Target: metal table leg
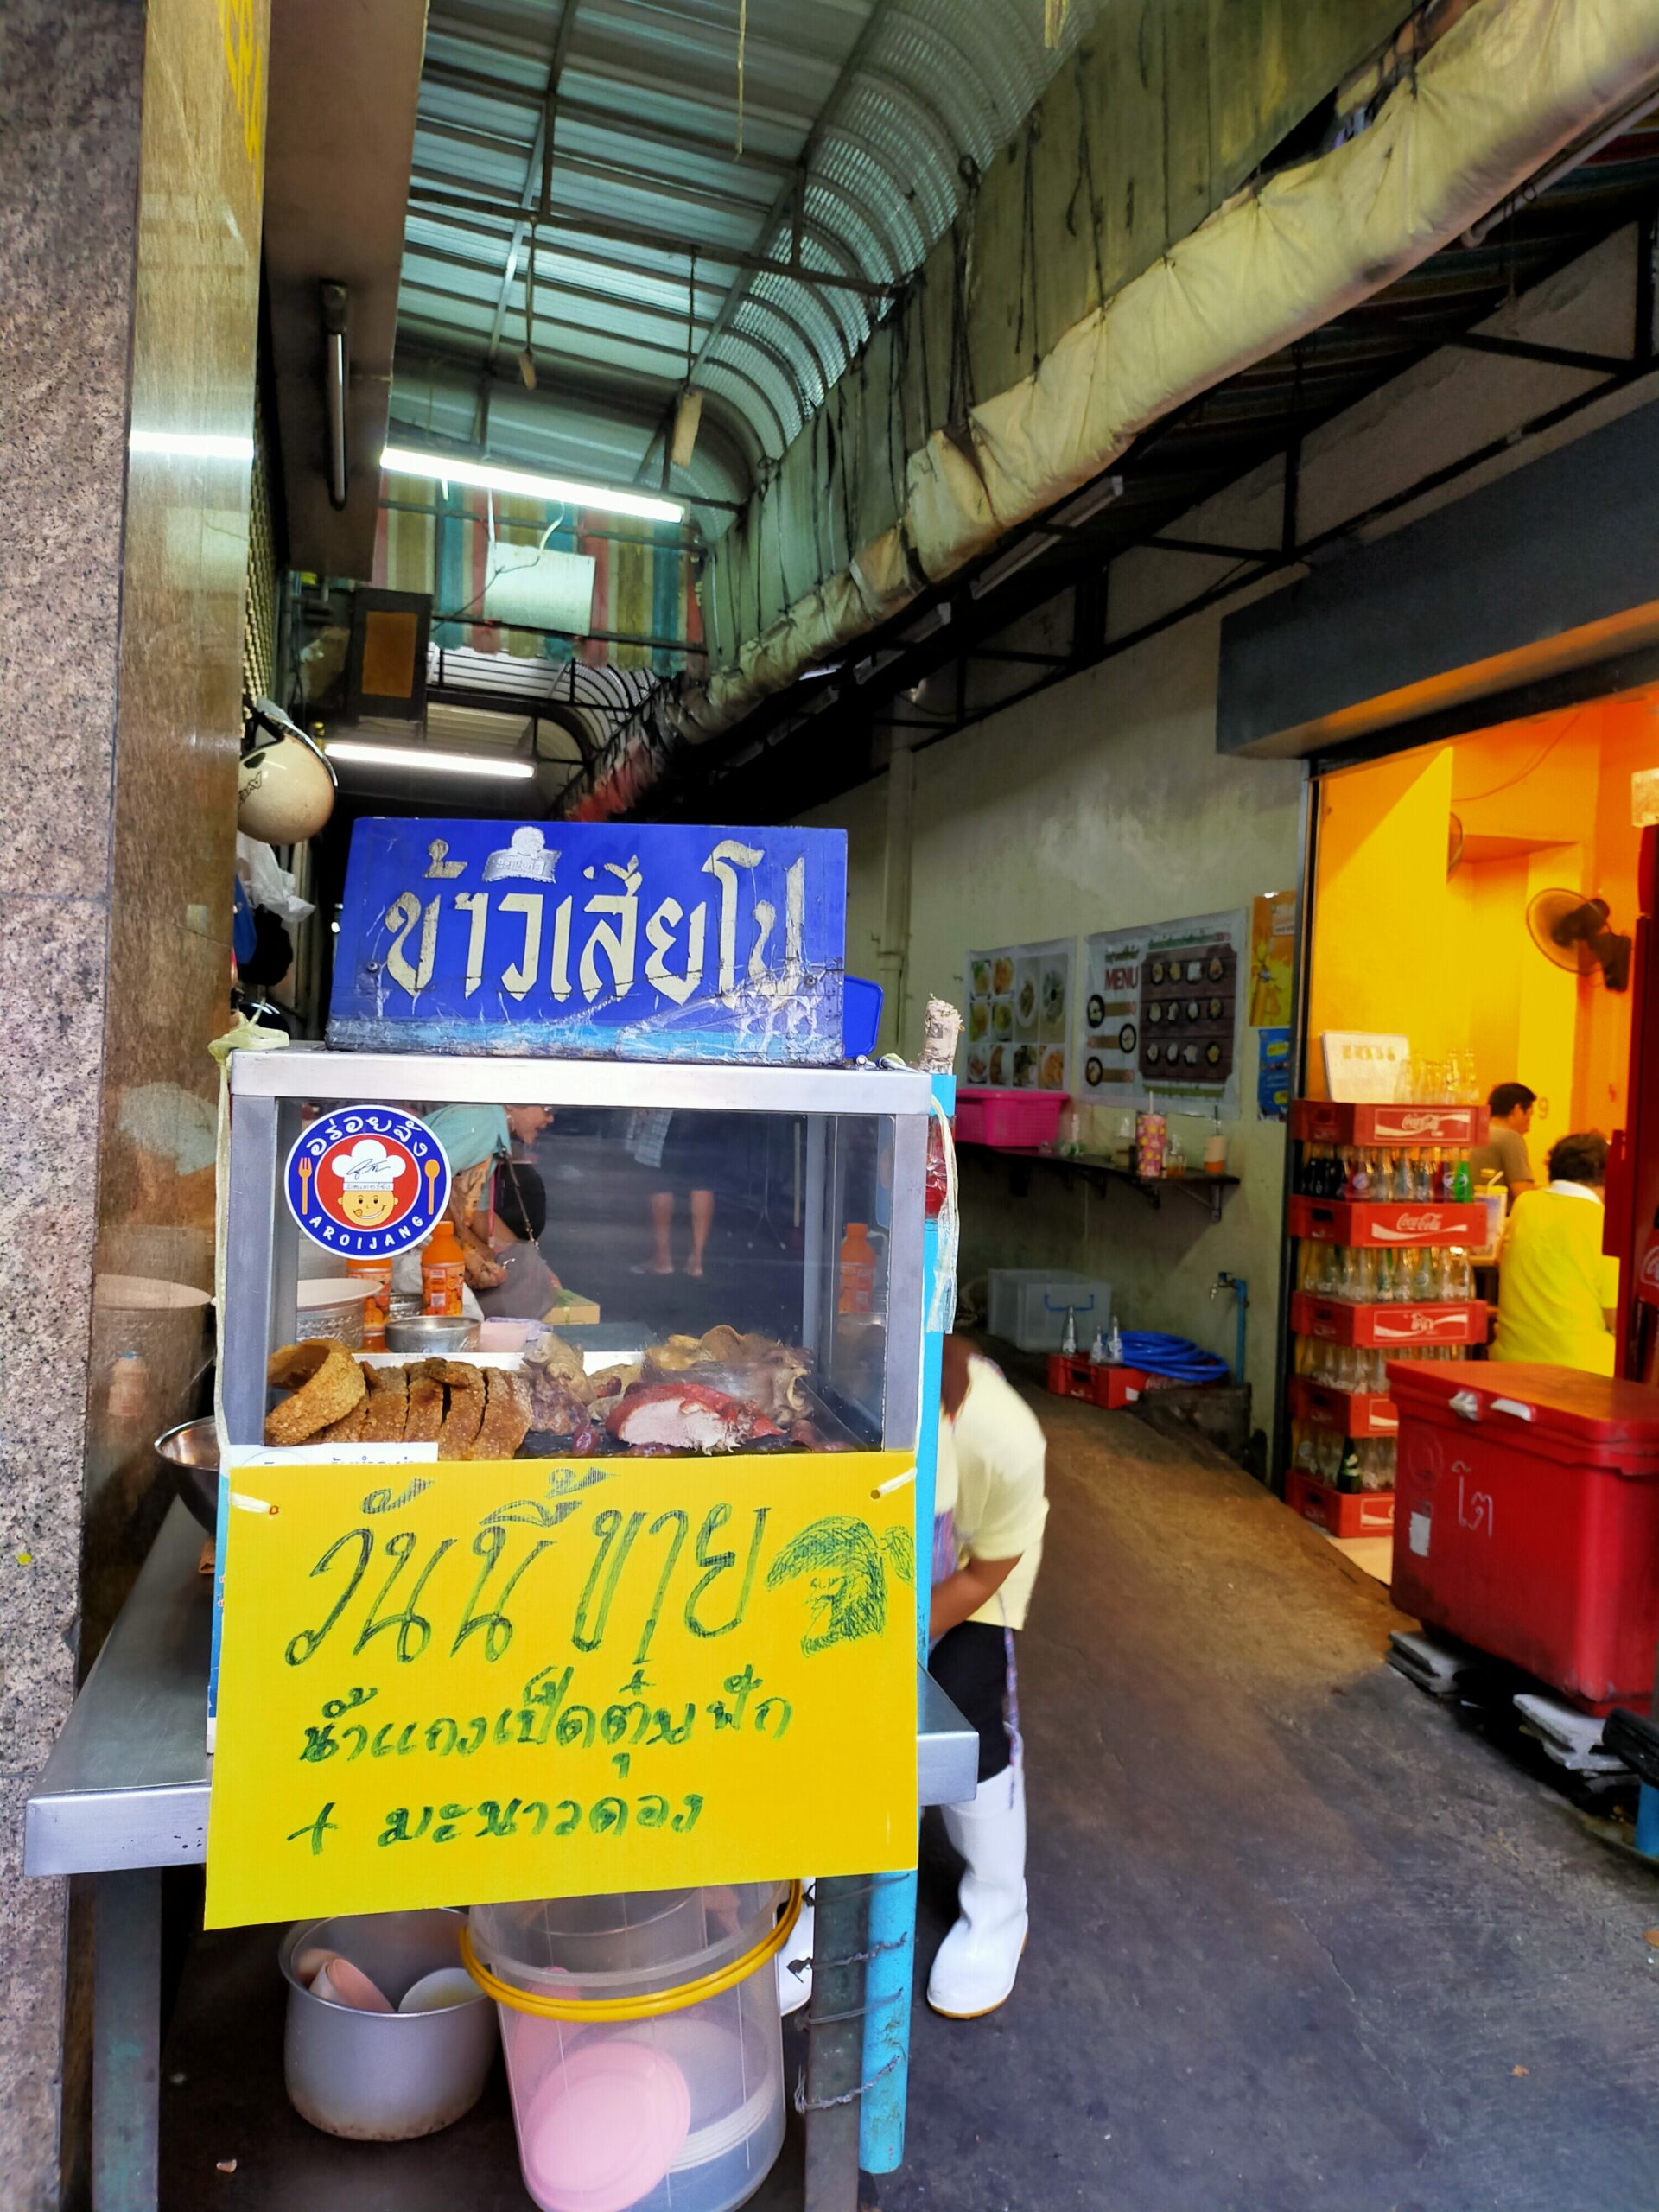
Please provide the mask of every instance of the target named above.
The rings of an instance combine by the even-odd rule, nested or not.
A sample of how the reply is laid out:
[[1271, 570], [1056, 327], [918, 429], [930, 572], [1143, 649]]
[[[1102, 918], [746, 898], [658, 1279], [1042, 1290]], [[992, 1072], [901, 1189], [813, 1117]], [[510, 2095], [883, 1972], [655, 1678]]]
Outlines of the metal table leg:
[[819, 1878], [816, 1885], [813, 1988], [808, 2014], [804, 2212], [857, 2212], [864, 2027], [865, 1942], [870, 1884], [866, 1878]]
[[157, 1868], [102, 1873], [94, 1878], [94, 1915], [92, 2190], [92, 2212], [156, 2212], [158, 2195], [162, 1872]]

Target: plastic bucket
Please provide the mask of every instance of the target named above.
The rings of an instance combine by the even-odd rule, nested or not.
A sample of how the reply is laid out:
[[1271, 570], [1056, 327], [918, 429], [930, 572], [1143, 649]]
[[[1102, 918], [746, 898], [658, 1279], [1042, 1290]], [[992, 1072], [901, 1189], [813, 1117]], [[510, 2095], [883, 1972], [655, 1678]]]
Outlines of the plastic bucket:
[[[780, 2017], [770, 1953], [739, 1980], [691, 2005], [682, 2001], [688, 1985], [719, 1980], [767, 1945], [785, 1885], [755, 1885], [474, 1907], [470, 1930], [476, 1959], [505, 1996], [499, 2009], [524, 2184], [542, 2212], [731, 2212], [760, 2185], [783, 2144], [785, 2120]], [[526, 2007], [546, 2002], [638, 2009], [642, 2018], [552, 2018]]]
[[442, 1967], [458, 1967], [463, 1915], [444, 1908], [377, 1915], [343, 1916], [293, 1924], [280, 1944], [279, 1962], [289, 1986], [284, 2043], [284, 2077], [290, 2101], [309, 2124], [336, 2136], [370, 2141], [405, 2140], [429, 2134], [462, 2117], [481, 2094], [496, 2046], [495, 2017], [483, 1996], [429, 2012], [385, 2014], [358, 2010], [316, 1996], [297, 1978], [294, 1961], [302, 1950], [336, 1951], [365, 1973], [395, 2008], [417, 1980]]

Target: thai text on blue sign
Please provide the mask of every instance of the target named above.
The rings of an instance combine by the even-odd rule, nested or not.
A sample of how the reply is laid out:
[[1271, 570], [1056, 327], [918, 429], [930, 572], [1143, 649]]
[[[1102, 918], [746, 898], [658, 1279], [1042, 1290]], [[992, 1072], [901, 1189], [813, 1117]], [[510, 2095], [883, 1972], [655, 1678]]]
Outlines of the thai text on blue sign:
[[333, 1046], [826, 1064], [840, 1059], [847, 855], [842, 831], [631, 824], [368, 818], [354, 825], [340, 920], [328, 1039]]

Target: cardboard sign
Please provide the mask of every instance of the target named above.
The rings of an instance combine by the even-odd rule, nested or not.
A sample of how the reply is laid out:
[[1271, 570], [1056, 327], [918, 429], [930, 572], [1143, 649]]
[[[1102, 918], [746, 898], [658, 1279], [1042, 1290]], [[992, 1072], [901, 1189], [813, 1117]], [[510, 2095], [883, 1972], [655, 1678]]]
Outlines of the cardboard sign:
[[909, 1453], [560, 1462], [240, 1469], [229, 1510], [217, 1732], [208, 1834], [207, 1924], [214, 1927], [334, 1913], [776, 1878], [803, 1869], [830, 1874], [909, 1869], [917, 1862], [914, 1490]]
[[841, 1060], [847, 841], [842, 831], [607, 823], [365, 818], [354, 824], [341, 913], [327, 1042], [346, 1049], [430, 1050], [829, 1065]]

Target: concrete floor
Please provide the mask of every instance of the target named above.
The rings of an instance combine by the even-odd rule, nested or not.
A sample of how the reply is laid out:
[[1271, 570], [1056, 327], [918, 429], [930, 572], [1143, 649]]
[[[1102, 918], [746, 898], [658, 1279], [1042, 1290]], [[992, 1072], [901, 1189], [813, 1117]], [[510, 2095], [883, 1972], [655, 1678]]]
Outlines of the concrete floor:
[[[1013, 2002], [986, 2023], [947, 2024], [917, 2005], [908, 2163], [880, 2186], [885, 2212], [1651, 2212], [1659, 2203], [1659, 1955], [1643, 1938], [1659, 1920], [1659, 1878], [1595, 1839], [1567, 1802], [1382, 1663], [1394, 1617], [1380, 1587], [1238, 1471], [1116, 1416], [1037, 1396], [1051, 1439], [1049, 1554], [1020, 1663], [1033, 1819], [1031, 1942]], [[524, 2208], [499, 2075], [474, 2116], [427, 2144], [382, 2148], [333, 2145], [293, 2116], [280, 2092], [281, 1993], [270, 1965], [276, 1930], [200, 1938], [194, 1948], [163, 2073], [164, 2205], [362, 2212]], [[923, 1970], [951, 1913], [954, 1862], [931, 1824], [924, 1833]], [[794, 2146], [755, 2204], [763, 2212], [798, 2205]]]
[[[1036, 1396], [1051, 1441], [1047, 1559], [1020, 1659], [1031, 1806], [1032, 1937], [1014, 2000], [989, 2022], [957, 2026], [917, 2010], [907, 2171], [882, 2184], [883, 2212], [1053, 2212], [1070, 2204], [1131, 2212], [1649, 2212], [1659, 2201], [1659, 1956], [1643, 1936], [1659, 1919], [1659, 1878], [1594, 1839], [1570, 1805], [1381, 1662], [1395, 1616], [1382, 1589], [1242, 1474], [1157, 1437], [1133, 1420]], [[948, 1924], [949, 1849], [925, 1840], [922, 1957]]]

